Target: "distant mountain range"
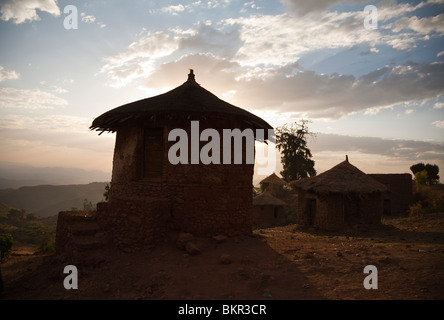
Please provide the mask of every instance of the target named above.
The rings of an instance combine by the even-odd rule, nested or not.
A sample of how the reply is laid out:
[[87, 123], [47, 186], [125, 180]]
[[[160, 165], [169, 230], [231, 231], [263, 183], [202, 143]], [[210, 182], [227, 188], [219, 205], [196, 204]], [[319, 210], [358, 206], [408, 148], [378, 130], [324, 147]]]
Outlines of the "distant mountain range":
[[86, 184], [97, 181], [111, 181], [111, 173], [97, 170], [87, 170], [76, 168], [52, 167], [35, 167], [27, 165], [7, 162], [0, 162], [0, 189], [14, 188], [13, 189], [25, 186], [50, 185], [61, 185], [82, 184]]
[[61, 211], [68, 210], [74, 207], [81, 209], [83, 208], [84, 199], [86, 199], [94, 205], [104, 199], [103, 195], [107, 182], [96, 182], [92, 183], [79, 185], [49, 185], [29, 186], [21, 187], [17, 189], [6, 189], [0, 190], [0, 203], [12, 207], [20, 209], [24, 209], [29, 213], [34, 213], [38, 216], [45, 217], [56, 215]]

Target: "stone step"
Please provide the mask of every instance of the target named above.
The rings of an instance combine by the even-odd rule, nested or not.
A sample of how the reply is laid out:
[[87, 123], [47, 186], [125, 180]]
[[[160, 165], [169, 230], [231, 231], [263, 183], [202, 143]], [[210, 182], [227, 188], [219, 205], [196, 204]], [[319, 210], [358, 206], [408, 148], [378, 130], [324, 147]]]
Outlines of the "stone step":
[[101, 248], [106, 245], [107, 241], [108, 240], [104, 237], [95, 236], [87, 235], [77, 235], [72, 237], [73, 244], [81, 251], [86, 250], [92, 250]]
[[95, 221], [96, 217], [96, 216], [93, 212], [79, 211], [61, 211], [63, 212], [59, 212], [59, 216], [63, 218], [63, 220], [73, 222], [81, 221], [79, 222], [88, 221]]

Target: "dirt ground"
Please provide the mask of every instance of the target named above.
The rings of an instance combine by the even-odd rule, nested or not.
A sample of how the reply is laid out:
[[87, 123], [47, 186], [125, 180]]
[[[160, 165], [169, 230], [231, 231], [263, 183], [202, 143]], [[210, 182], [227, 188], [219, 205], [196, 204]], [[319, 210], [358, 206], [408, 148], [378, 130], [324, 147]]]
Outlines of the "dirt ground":
[[[144, 252], [126, 253], [110, 246], [103, 250], [104, 261], [92, 267], [78, 267], [78, 289], [65, 290], [63, 283], [66, 276], [62, 271], [67, 263], [53, 255], [43, 256], [31, 254], [19, 248], [1, 265], [5, 287], [2, 299], [10, 300], [99, 299], [109, 300], [118, 299], [172, 299], [176, 300], [199, 299], [241, 300], [245, 299], [312, 300], [316, 299], [343, 300], [404, 299], [429, 300], [440, 300], [444, 298], [444, 213], [427, 214], [422, 219], [400, 218], [385, 219], [380, 227], [363, 227], [341, 232], [322, 232], [314, 230], [302, 230], [296, 225], [257, 230], [250, 236], [230, 237], [218, 242], [213, 239], [194, 239], [193, 241], [200, 250], [199, 254], [193, 255], [177, 248], [172, 240]], [[363, 282], [368, 275], [363, 273], [366, 265], [373, 265], [377, 268], [378, 289], [365, 290]]]

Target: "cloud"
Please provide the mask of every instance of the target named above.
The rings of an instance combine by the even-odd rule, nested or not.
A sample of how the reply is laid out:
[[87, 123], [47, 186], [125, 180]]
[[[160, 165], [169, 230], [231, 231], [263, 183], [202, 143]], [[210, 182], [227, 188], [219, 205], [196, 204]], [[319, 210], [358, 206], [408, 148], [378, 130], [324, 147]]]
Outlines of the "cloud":
[[67, 101], [54, 95], [50, 93], [38, 90], [21, 89], [11, 88], [0, 88], [0, 108], [17, 109], [53, 109], [56, 107], [61, 107], [67, 105]]
[[95, 22], [96, 18], [95, 16], [91, 15], [86, 15], [86, 14], [82, 12], [81, 15], [82, 16], [81, 21], [87, 23], [91, 23]]
[[444, 56], [444, 51], [442, 51], [438, 53], [437, 56], [438, 57]]
[[185, 83], [187, 74], [186, 73], [189, 68], [193, 69], [196, 76], [196, 81], [214, 93], [222, 94], [227, 90], [223, 88], [233, 88], [235, 84], [235, 74], [232, 70], [240, 67], [237, 63], [221, 58], [215, 56], [212, 54], [208, 53], [206, 54], [199, 54], [183, 55], [180, 59], [160, 65], [147, 79], [144, 84], [148, 88], [166, 88], [175, 85], [179, 85], [182, 83], [172, 84], [170, 79], [182, 79]]
[[57, 86], [53, 85], [55, 86], [51, 86], [52, 90], [57, 93], [65, 93], [69, 92], [69, 91], [65, 89], [58, 86]]
[[444, 130], [444, 121], [436, 121], [432, 123], [433, 125], [439, 128], [443, 128]]
[[2, 66], [0, 66], [0, 82], [5, 81], [3, 80], [18, 79], [20, 75], [15, 71], [10, 71], [4, 70], [4, 67]]
[[166, 7], [164, 7], [160, 9], [161, 12], [168, 13], [174, 15], [178, 15], [179, 12], [181, 12], [185, 10], [185, 7], [181, 4], [175, 6], [173, 5]]
[[404, 163], [406, 172], [410, 165], [419, 162], [427, 162], [438, 163], [439, 166], [444, 164], [444, 144], [434, 143], [425, 141], [403, 140], [396, 140], [371, 137], [361, 137], [330, 134], [318, 134], [315, 140], [309, 143], [315, 162], [318, 155], [320, 159], [325, 153], [329, 157], [332, 155], [345, 158], [345, 154], [354, 154], [362, 158], [370, 157], [378, 162], [369, 163], [369, 168], [367, 171], [374, 171], [376, 167], [381, 167], [385, 165], [385, 162], [389, 162], [397, 163], [398, 168], [393, 172], [400, 172], [399, 164]]
[[400, 19], [395, 22], [395, 28], [392, 30], [395, 32], [400, 32], [401, 30], [408, 29], [415, 31], [416, 33], [425, 34], [437, 33], [439, 35], [444, 35], [444, 14], [439, 14], [439, 15], [431, 17], [418, 18], [417, 16], [408, 17], [404, 17]]
[[243, 44], [242, 40], [240, 38], [239, 30], [235, 29], [224, 32], [213, 28], [211, 26], [204, 24], [200, 24], [196, 30], [194, 30], [188, 34], [182, 32], [178, 29], [174, 30], [180, 38], [178, 50], [182, 50], [186, 52], [209, 52], [217, 56], [229, 57], [233, 57]]
[[109, 85], [113, 87], [121, 87], [126, 85], [136, 79], [144, 77], [153, 72], [156, 61], [173, 53], [179, 47], [179, 39], [173, 36], [160, 32], [153, 33], [147, 32], [141, 36], [139, 40], [129, 45], [126, 51], [115, 56], [104, 59], [106, 63], [101, 69], [98, 74], [105, 73], [109, 79]]
[[[285, 4], [290, 12], [301, 16], [309, 14], [326, 12], [330, 8], [335, 5], [339, 3], [345, 3], [341, 0], [317, 0], [313, 1], [297, 0], [281, 0], [282, 3]], [[350, 0], [344, 2], [350, 4], [357, 3], [367, 3], [363, 0]]]
[[[161, 32], [146, 32], [125, 51], [118, 55], [106, 59], [106, 64], [100, 72], [107, 74], [110, 80], [109, 84], [113, 86], [125, 86], [134, 80], [146, 77], [157, 69], [160, 63], [176, 60], [186, 54], [209, 53], [219, 57], [228, 58], [244, 69], [253, 69], [266, 75], [267, 69], [280, 68], [293, 65], [304, 55], [324, 49], [352, 48], [361, 45], [371, 48], [361, 55], [380, 53], [378, 46], [389, 46], [398, 50], [409, 50], [417, 45], [417, 42], [424, 39], [424, 35], [412, 30], [403, 28], [393, 32], [395, 21], [400, 25], [404, 22], [399, 17], [408, 12], [413, 12], [425, 4], [414, 5], [386, 2], [378, 4], [381, 21], [388, 23], [387, 28], [369, 31], [363, 25], [365, 14], [362, 10], [339, 12], [324, 12], [323, 10], [330, 7], [330, 1], [285, 1], [293, 5], [302, 6], [306, 5], [309, 11], [322, 11], [321, 16], [305, 15], [297, 18], [287, 13], [272, 15], [264, 15], [260, 14], [222, 20], [212, 25], [205, 23], [198, 23], [195, 27], [184, 30], [178, 27]], [[421, 20], [422, 28], [415, 29], [424, 31], [428, 28], [439, 28], [440, 16]], [[200, 2], [184, 6], [179, 5], [164, 7], [164, 11], [174, 12], [191, 7], [201, 6]], [[362, 1], [350, 1], [349, 4], [362, 3]], [[157, 48], [153, 54], [153, 47]]]
[[297, 64], [276, 69], [268, 70], [264, 73], [250, 69], [243, 70], [239, 64], [228, 59], [215, 56], [211, 54], [193, 54], [183, 56], [177, 60], [163, 64], [146, 79], [145, 86], [149, 88], [164, 88], [178, 85], [181, 83], [172, 83], [170, 79], [186, 79], [186, 69], [191, 68], [195, 69], [196, 80], [209, 90], [219, 96], [226, 95], [233, 104], [252, 110], [273, 111], [283, 114], [292, 113], [297, 117], [311, 118], [338, 119], [353, 113], [365, 111], [369, 114], [376, 114], [383, 108], [388, 108], [401, 103], [409, 104], [409, 110], [414, 108], [415, 103], [430, 99], [435, 99], [444, 93], [444, 63], [418, 64], [408, 64], [400, 66], [386, 67], [369, 73], [358, 78], [350, 75], [342, 75], [336, 74], [326, 75], [318, 74], [312, 71], [300, 71]]
[[6, 0], [2, 2], [0, 10], [1, 16], [0, 18], [5, 21], [13, 20], [13, 23], [20, 24], [29, 21], [36, 21], [41, 20], [37, 13], [37, 10], [43, 11], [56, 16], [60, 16], [60, 10], [57, 4], [57, 0], [42, 0], [24, 1]]
[[442, 102], [438, 102], [434, 104], [433, 108], [435, 109], [439, 109], [444, 108], [444, 103]]
[[0, 130], [34, 130], [39, 131], [43, 130], [73, 132], [88, 132], [89, 130], [90, 120], [86, 118], [67, 115], [59, 115], [27, 116], [11, 114], [9, 115], [4, 115], [0, 120]]
[[[201, 23], [185, 30], [178, 27], [161, 32], [145, 32], [124, 51], [117, 55], [107, 58], [100, 72], [107, 75], [110, 86], [124, 86], [135, 81], [151, 89], [159, 89], [177, 86], [171, 80], [176, 76], [182, 80], [188, 67], [195, 69], [199, 80], [212, 91], [230, 99], [231, 103], [260, 110], [276, 110], [282, 113], [292, 113], [296, 116], [312, 118], [337, 119], [358, 112], [373, 114], [400, 103], [413, 103], [436, 98], [444, 93], [444, 62], [435, 62], [424, 64], [406, 63], [402, 65], [388, 65], [360, 76], [333, 74], [320, 74], [305, 69], [297, 62], [301, 56], [324, 49], [345, 49], [365, 45], [369, 50], [361, 55], [373, 54], [379, 55], [381, 46], [388, 46], [400, 50], [408, 50], [415, 46], [426, 30], [439, 30], [440, 15], [422, 21], [418, 24], [403, 22], [399, 17], [406, 12], [413, 12], [425, 4], [412, 5], [384, 2], [377, 5], [382, 21], [392, 26], [406, 23], [417, 29], [401, 28], [395, 32], [384, 29], [368, 31], [362, 26], [365, 14], [362, 10], [346, 12], [324, 12], [321, 16], [305, 15], [297, 19], [288, 13], [273, 15], [253, 15], [246, 17], [226, 19], [210, 25]], [[328, 6], [327, 1], [318, 1], [307, 5], [311, 11], [321, 12]], [[292, 5], [301, 3], [292, 1]]]
[[[353, 11], [349, 12], [329, 12], [315, 17], [309, 15], [296, 18], [286, 13], [278, 15], [259, 15], [237, 18], [224, 19], [224, 25], [239, 29], [240, 38], [243, 42], [234, 59], [243, 65], [254, 66], [262, 65], [283, 66], [297, 61], [301, 56], [313, 51], [324, 49], [349, 48], [362, 44], [375, 48], [370, 52], [377, 53], [376, 45], [387, 45], [398, 49], [411, 47], [417, 38], [412, 39], [407, 33], [395, 34], [380, 29], [369, 31], [364, 28], [363, 23], [365, 16], [364, 11]], [[399, 39], [403, 40], [404, 46], [400, 46]]]
[[239, 81], [232, 86], [237, 90], [233, 98], [241, 104], [250, 104], [259, 109], [279, 110], [281, 112], [296, 112], [308, 118], [320, 118], [337, 119], [349, 114], [370, 109], [385, 108], [401, 103], [420, 101], [435, 98], [444, 93], [444, 63], [431, 63], [431, 64], [388, 67], [370, 73], [359, 78], [352, 76], [334, 74], [330, 75], [320, 75], [310, 71], [299, 71], [293, 75], [284, 67], [265, 79], [254, 78], [247, 81]]

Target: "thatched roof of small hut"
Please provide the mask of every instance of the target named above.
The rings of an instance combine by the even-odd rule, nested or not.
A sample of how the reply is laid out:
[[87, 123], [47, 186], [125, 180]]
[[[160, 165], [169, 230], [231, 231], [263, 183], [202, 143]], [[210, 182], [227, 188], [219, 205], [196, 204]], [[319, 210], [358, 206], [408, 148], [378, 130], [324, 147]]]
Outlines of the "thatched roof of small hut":
[[386, 186], [377, 181], [354, 166], [350, 164], [347, 157], [345, 161], [340, 163], [329, 170], [322, 173], [316, 176], [291, 182], [290, 186], [295, 189], [302, 189], [302, 190], [318, 194], [368, 194], [378, 192], [386, 192], [387, 190]]
[[204, 119], [209, 115], [213, 116], [218, 115], [224, 118], [233, 119], [237, 123], [241, 122], [246, 128], [267, 130], [272, 128], [267, 122], [253, 114], [245, 110], [230, 104], [220, 99], [213, 94], [202, 87], [195, 80], [193, 70], [190, 70], [187, 81], [174, 89], [163, 94], [133, 102], [113, 109], [103, 114], [95, 119], [90, 127], [91, 130], [116, 132], [118, 128], [130, 123], [134, 120], [153, 121], [158, 117], [177, 118], [189, 119], [191, 115], [195, 117], [200, 117]]
[[274, 206], [285, 206], [286, 204], [285, 202], [275, 197], [269, 193], [268, 192], [264, 192], [260, 194], [253, 198], [253, 206], [263, 206], [267, 205]]
[[278, 177], [275, 173], [272, 173], [272, 174], [265, 178], [261, 181], [260, 180], [260, 184], [270, 184], [282, 186], [280, 185], [286, 185], [286, 183], [284, 179]]

